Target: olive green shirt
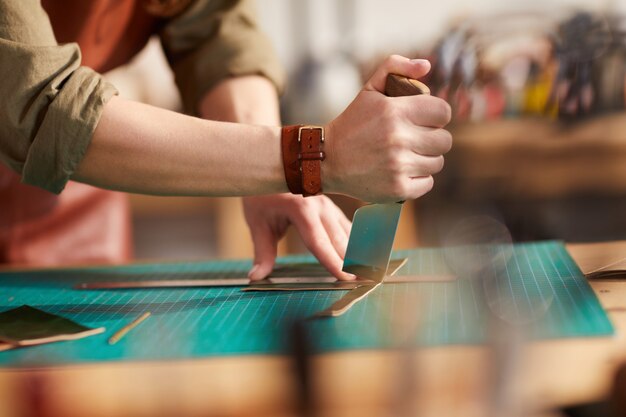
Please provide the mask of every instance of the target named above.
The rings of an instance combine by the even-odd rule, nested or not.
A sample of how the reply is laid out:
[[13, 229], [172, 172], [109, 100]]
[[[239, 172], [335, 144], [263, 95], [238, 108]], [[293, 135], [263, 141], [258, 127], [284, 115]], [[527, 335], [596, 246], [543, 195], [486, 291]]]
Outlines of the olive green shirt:
[[[0, 162], [20, 174], [24, 183], [35, 185], [55, 193], [60, 193], [84, 156], [105, 104], [118, 91], [98, 73], [81, 65], [81, 53], [77, 43], [58, 45], [48, 17], [38, 0], [0, 0], [0, 155]], [[204, 93], [225, 77], [252, 74], [265, 75], [281, 90], [284, 80], [284, 74], [267, 39], [258, 29], [251, 0], [197, 0], [184, 12], [166, 22], [159, 33], [165, 53], [172, 69], [187, 113], [196, 114], [198, 101]]]

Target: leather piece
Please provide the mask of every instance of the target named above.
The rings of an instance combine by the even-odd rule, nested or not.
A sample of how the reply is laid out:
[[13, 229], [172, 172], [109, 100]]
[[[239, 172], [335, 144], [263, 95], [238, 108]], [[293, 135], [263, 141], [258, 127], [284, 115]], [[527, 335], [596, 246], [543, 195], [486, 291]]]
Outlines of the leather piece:
[[302, 178], [302, 188], [304, 197], [316, 195], [322, 193], [321, 166], [321, 161], [325, 160], [325, 155], [323, 151], [323, 128], [317, 127], [302, 128], [300, 138], [300, 151], [298, 158], [301, 164]]
[[[365, 284], [355, 288], [347, 293], [346, 295], [335, 302], [327, 308], [314, 314], [311, 318], [337, 317], [342, 315], [348, 311], [353, 306], [360, 301], [364, 299], [378, 287], [383, 284], [382, 280], [373, 284]], [[393, 276], [407, 263], [408, 259], [406, 258], [400, 260], [396, 260], [392, 263], [389, 264], [385, 278]]]
[[23, 346], [30, 346], [53, 342], [79, 339], [104, 332], [105, 328], [92, 329], [60, 316], [43, 311], [23, 304], [23, 306], [0, 313], [0, 351]]
[[303, 194], [302, 185], [302, 177], [300, 169], [300, 162], [298, 159], [298, 155], [300, 151], [300, 147], [298, 143], [298, 133], [301, 125], [292, 125], [282, 127], [281, 142], [281, 146], [284, 172], [286, 181], [289, 191], [293, 194]]

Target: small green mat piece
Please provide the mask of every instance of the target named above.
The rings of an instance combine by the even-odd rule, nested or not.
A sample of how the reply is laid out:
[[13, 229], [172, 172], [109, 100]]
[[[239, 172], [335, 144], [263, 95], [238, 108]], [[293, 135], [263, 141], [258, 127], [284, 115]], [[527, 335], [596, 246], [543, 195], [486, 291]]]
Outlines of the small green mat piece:
[[[123, 290], [73, 290], [75, 284], [90, 281], [144, 279], [181, 279], [219, 277], [244, 277], [251, 264], [250, 260], [147, 264], [94, 268], [0, 273], [0, 312], [25, 304], [77, 321], [91, 327], [107, 327], [104, 334], [66, 343], [45, 345], [0, 353], [0, 366], [26, 366], [118, 360], [155, 360], [245, 354], [280, 354], [286, 352], [286, 330], [294, 320], [308, 317], [329, 306], [344, 295], [345, 291], [243, 292], [238, 287]], [[484, 281], [460, 277], [456, 281], [391, 284], [384, 284], [341, 317], [310, 322], [316, 349], [323, 352], [352, 349], [377, 349], [392, 346], [393, 328], [388, 323], [398, 306], [418, 300], [419, 329], [415, 342], [425, 345], [475, 344], [486, 341], [489, 311], [496, 311], [504, 320], [534, 319], [529, 336], [536, 338], [561, 338], [611, 336], [614, 330], [595, 294], [561, 242], [550, 241], [514, 245], [507, 263], [498, 280], [485, 291]], [[404, 274], [426, 274], [449, 273], [444, 250], [427, 248], [396, 252], [395, 257], [407, 257], [410, 261], [400, 270]], [[106, 342], [113, 332], [148, 310], [152, 316], [112, 347]], [[291, 256], [279, 259], [281, 265], [314, 262], [311, 256]], [[500, 251], [499, 247], [485, 247], [484, 251]], [[485, 270], [486, 278], [495, 273]]]
[[0, 313], [0, 342], [4, 342], [13, 344], [47, 338], [68, 335], [73, 335], [93, 330], [65, 318], [25, 305], [22, 306]]

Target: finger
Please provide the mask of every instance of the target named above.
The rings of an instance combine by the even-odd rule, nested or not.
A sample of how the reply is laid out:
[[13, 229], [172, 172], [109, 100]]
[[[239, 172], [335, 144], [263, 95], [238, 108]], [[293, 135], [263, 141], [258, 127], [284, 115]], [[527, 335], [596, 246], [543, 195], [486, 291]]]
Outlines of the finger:
[[335, 206], [335, 210], [338, 212], [337, 217], [341, 226], [344, 230], [349, 239], [352, 224], [351, 221], [347, 218], [345, 214], [339, 207]]
[[345, 254], [348, 241], [348, 236], [345, 230], [340, 223], [336, 212], [326, 212], [321, 215], [322, 223], [338, 256], [343, 260], [345, 258]]
[[412, 151], [420, 155], [429, 156], [438, 156], [446, 154], [451, 150], [453, 143], [453, 139], [451, 133], [443, 129], [419, 128], [420, 132], [418, 131], [415, 135], [411, 147]]
[[334, 276], [341, 280], [354, 280], [355, 276], [344, 272], [341, 270], [343, 262], [337, 253], [319, 217], [314, 217], [298, 220], [295, 224], [306, 246], [325, 268]]
[[408, 185], [408, 191], [405, 199], [415, 199], [420, 197], [432, 190], [434, 184], [434, 180], [432, 176], [423, 177], [411, 178]]
[[384, 94], [386, 79], [388, 74], [395, 74], [414, 79], [419, 79], [428, 73], [431, 68], [430, 62], [422, 59], [411, 59], [398, 55], [391, 55], [378, 67], [365, 85], [363, 90], [377, 91]]
[[451, 121], [452, 113], [450, 105], [444, 100], [434, 96], [424, 95], [418, 96], [410, 96], [389, 98], [393, 100], [396, 105], [401, 106], [404, 112], [412, 123], [418, 126], [437, 128], [443, 128]]
[[278, 240], [269, 227], [265, 226], [259, 226], [251, 229], [251, 234], [254, 246], [254, 262], [252, 267], [248, 274], [248, 278], [251, 280], [260, 280], [265, 278], [272, 272], [277, 254], [277, 246]]
[[410, 165], [408, 168], [408, 174], [411, 178], [426, 177], [435, 174], [439, 172], [443, 169], [444, 163], [444, 156], [427, 156], [417, 155], [413, 154], [413, 157]]
[[324, 210], [334, 213], [334, 217], [338, 222], [340, 226], [344, 231], [348, 238], [350, 233], [351, 227], [351, 222], [345, 214], [343, 210], [333, 202], [331, 200], [327, 200], [330, 202]]

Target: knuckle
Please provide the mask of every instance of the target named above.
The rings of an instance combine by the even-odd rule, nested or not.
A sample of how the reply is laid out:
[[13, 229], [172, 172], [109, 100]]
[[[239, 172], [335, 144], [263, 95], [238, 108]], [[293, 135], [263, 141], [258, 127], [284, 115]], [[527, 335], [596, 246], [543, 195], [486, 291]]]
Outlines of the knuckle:
[[312, 252], [319, 253], [323, 251], [325, 242], [324, 243], [324, 239], [321, 236], [317, 235], [313, 237], [312, 237], [309, 242], [309, 248]]
[[433, 189], [434, 185], [434, 178], [431, 176], [428, 177], [427, 187], [427, 191], [431, 191]]
[[423, 115], [430, 107], [430, 103], [433, 97], [429, 95], [419, 95], [411, 97], [412, 105], [408, 111], [409, 114], [414, 116], [419, 115]]
[[396, 178], [401, 176], [404, 171], [405, 162], [399, 152], [393, 152], [390, 159], [389, 164], [389, 169], [392, 177]]
[[452, 110], [449, 104], [444, 100], [438, 97], [430, 96], [420, 96], [422, 99], [423, 109], [431, 114], [435, 117], [436, 123], [440, 128], [446, 125], [451, 121], [452, 115]]
[[394, 149], [402, 149], [407, 147], [407, 142], [409, 142], [412, 138], [411, 132], [407, 130], [405, 126], [397, 120], [392, 120], [388, 119], [383, 122], [381, 126], [383, 133], [382, 138], [385, 142], [386, 145], [390, 146]]
[[445, 162], [443, 156], [440, 156], [436, 158], [434, 165], [433, 173], [437, 173], [441, 171], [442, 171]]
[[434, 178], [431, 176], [430, 176], [425, 179], [424, 184], [423, 191], [422, 195], [423, 195], [429, 192], [433, 189], [434, 185]]
[[378, 110], [377, 111], [381, 118], [389, 122], [395, 122], [399, 115], [399, 110], [397, 106], [391, 100], [384, 98], [386, 99], [382, 100], [378, 106]]
[[335, 205], [333, 201], [331, 199], [324, 195], [320, 196], [319, 197], [319, 202], [321, 207], [327, 209], [325, 208], [329, 208]]
[[380, 140], [384, 144], [386, 148], [390, 151], [397, 148], [402, 142], [400, 135], [399, 126], [398, 128], [397, 124], [390, 121], [384, 121], [381, 125], [381, 132], [382, 134]]
[[314, 222], [309, 214], [304, 210], [299, 210], [299, 216], [293, 223], [296, 227], [301, 236], [305, 235], [315, 237], [316, 226], [315, 222]]
[[452, 134], [448, 131], [443, 129], [441, 130], [442, 134], [442, 141], [441, 139], [444, 154], [448, 152], [452, 149], [453, 139]]
[[393, 198], [400, 200], [406, 199], [406, 197], [408, 190], [407, 181], [399, 175], [393, 178], [390, 188]]
[[380, 157], [384, 164], [386, 170], [391, 176], [398, 175], [402, 172], [406, 163], [401, 147], [396, 144], [397, 139], [390, 140], [389, 146], [386, 147]]
[[401, 58], [401, 56], [397, 54], [391, 54], [387, 56], [384, 62], [386, 66], [387, 65], [388, 66], [400, 60]]
[[428, 176], [420, 179], [420, 185], [414, 188], [412, 194], [409, 198], [415, 199], [423, 196], [432, 190], [434, 184], [434, 180], [432, 176]]
[[[293, 207], [292, 212], [297, 216], [301, 218], [308, 218], [307, 214], [308, 214], [310, 210], [308, 206], [308, 203], [303, 200], [305, 199], [301, 199], [304, 201], [295, 204]], [[306, 226], [310, 226], [307, 223]]]
[[442, 129], [434, 129], [423, 134], [423, 140], [433, 154], [437, 156], [445, 154], [451, 150], [452, 146], [452, 137], [451, 133], [446, 130]]
[[441, 99], [439, 100], [440, 104], [440, 108], [439, 111], [442, 115], [442, 120], [444, 125], [446, 125], [451, 121], [452, 117], [452, 111], [451, 107], [447, 101]]
[[346, 236], [342, 234], [337, 233], [333, 233], [331, 237], [333, 241], [340, 245], [345, 245], [347, 240]]
[[402, 155], [407, 146], [406, 140], [397, 128], [389, 137], [387, 141], [389, 146], [389, 155], [393, 161], [398, 161], [402, 160]]

